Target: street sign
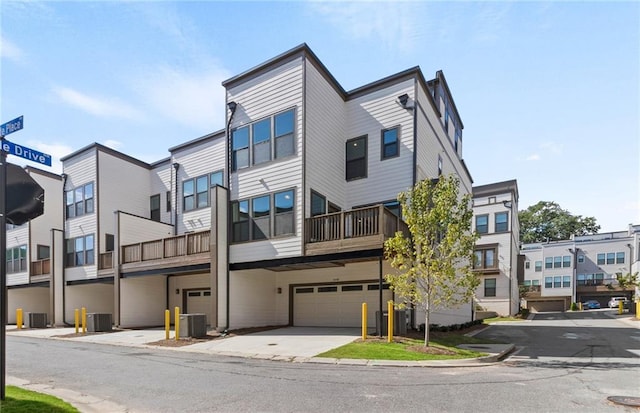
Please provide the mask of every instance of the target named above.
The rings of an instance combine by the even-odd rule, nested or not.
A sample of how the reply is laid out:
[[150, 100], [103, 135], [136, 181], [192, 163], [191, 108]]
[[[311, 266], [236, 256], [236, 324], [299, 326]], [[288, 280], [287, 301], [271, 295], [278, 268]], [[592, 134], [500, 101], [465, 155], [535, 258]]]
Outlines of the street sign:
[[7, 163], [6, 188], [6, 222], [16, 225], [21, 225], [43, 214], [44, 212], [44, 190], [22, 167], [13, 164]]
[[17, 131], [23, 129], [23, 116], [14, 119], [1, 125], [0, 126], [0, 136], [5, 136], [9, 134]]
[[9, 154], [13, 155], [32, 161], [48, 166], [52, 165], [51, 155], [40, 152], [33, 149], [29, 148], [10, 142], [6, 140], [3, 140], [1, 150]]

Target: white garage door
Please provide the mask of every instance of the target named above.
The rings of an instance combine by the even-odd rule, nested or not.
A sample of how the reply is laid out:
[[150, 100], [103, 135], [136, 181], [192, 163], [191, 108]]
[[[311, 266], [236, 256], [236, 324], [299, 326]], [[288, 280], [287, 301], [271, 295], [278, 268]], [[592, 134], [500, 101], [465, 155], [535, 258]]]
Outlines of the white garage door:
[[[375, 328], [375, 313], [379, 308], [379, 284], [373, 281], [369, 283], [359, 283], [338, 285], [332, 284], [313, 286], [304, 286], [294, 287], [294, 306], [293, 311], [294, 317], [293, 326], [353, 327], [361, 327], [361, 319], [362, 303], [366, 302], [368, 307], [367, 322], [369, 327]], [[385, 310], [387, 301], [392, 299], [392, 295], [386, 283], [383, 287], [383, 305]]]
[[211, 294], [210, 290], [192, 290], [187, 292], [187, 305], [185, 311], [190, 314], [199, 313], [206, 314], [207, 324], [210, 324], [210, 320], [211, 316], [210, 312], [211, 298]]

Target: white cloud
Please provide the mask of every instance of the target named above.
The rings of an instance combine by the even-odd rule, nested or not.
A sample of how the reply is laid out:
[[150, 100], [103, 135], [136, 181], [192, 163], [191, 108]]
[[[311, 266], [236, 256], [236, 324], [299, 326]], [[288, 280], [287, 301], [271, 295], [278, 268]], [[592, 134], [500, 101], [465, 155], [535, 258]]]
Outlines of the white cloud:
[[118, 150], [123, 146], [123, 143], [119, 141], [111, 139], [109, 139], [105, 141], [104, 140], [103, 145], [113, 149]]
[[526, 161], [538, 161], [542, 158], [538, 155], [540, 154], [532, 154], [525, 158]]
[[20, 48], [10, 41], [4, 36], [0, 35], [0, 57], [17, 63], [21, 63], [24, 60], [25, 54]]
[[560, 143], [554, 142], [545, 142], [539, 145], [542, 150], [550, 152], [555, 155], [561, 155], [563, 152], [564, 145]]
[[166, 67], [150, 71], [138, 80], [134, 87], [146, 102], [164, 116], [184, 125], [209, 131], [224, 125], [224, 100], [225, 92], [220, 83], [231, 76], [227, 71], [211, 64], [208, 68], [199, 69], [198, 73], [191, 73], [174, 68]]
[[312, 1], [308, 3], [314, 15], [320, 15], [330, 22], [334, 27], [345, 32], [348, 37], [357, 40], [367, 39], [372, 40], [379, 39], [388, 50], [398, 50], [402, 52], [410, 52], [419, 44], [422, 36], [417, 32], [424, 29], [424, 25], [428, 24], [421, 9], [425, 5], [418, 2], [371, 2], [367, 1], [345, 2], [338, 1], [334, 2], [320, 2]]
[[117, 99], [112, 98], [94, 97], [70, 88], [58, 86], [54, 86], [52, 89], [53, 92], [62, 102], [86, 112], [100, 117], [109, 118], [139, 119], [143, 116], [137, 109]]
[[47, 143], [36, 140], [29, 140], [26, 145], [26, 146], [52, 156], [52, 164], [51, 168], [46, 166], [33, 163], [21, 158], [13, 156], [9, 158], [10, 162], [23, 166], [33, 166], [54, 173], [58, 174], [62, 172], [62, 165], [60, 161], [61, 158], [70, 154], [73, 150], [73, 148], [65, 144], [57, 143]]

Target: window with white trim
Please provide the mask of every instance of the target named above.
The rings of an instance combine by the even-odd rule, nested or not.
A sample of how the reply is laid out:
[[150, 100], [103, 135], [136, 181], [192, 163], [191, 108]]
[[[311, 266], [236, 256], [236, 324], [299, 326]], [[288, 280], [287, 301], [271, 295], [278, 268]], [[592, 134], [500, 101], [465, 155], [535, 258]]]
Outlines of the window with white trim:
[[94, 211], [94, 198], [93, 183], [91, 182], [73, 189], [65, 192], [66, 216], [67, 219], [95, 212]]
[[27, 271], [27, 245], [22, 245], [15, 247], [6, 249], [6, 273], [9, 274], [18, 273]]
[[94, 242], [94, 235], [90, 234], [82, 237], [71, 238], [66, 240], [65, 261], [65, 267], [72, 267], [94, 265], [95, 261], [94, 252], [95, 247]]
[[295, 202], [295, 191], [291, 189], [248, 199], [231, 202], [232, 214], [232, 242], [257, 241], [275, 237], [295, 234], [294, 208]]
[[210, 189], [218, 185], [222, 186], [223, 180], [223, 171], [217, 171], [212, 173], [189, 179], [183, 181], [183, 211], [188, 211], [201, 208], [208, 207], [209, 205]]

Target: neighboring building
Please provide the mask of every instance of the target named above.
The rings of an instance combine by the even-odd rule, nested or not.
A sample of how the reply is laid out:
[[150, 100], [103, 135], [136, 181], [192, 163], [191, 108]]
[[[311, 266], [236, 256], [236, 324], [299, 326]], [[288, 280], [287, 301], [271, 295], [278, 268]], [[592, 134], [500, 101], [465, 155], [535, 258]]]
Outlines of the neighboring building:
[[[158, 326], [164, 323], [164, 309], [179, 306], [183, 313], [205, 313], [210, 327], [219, 329], [271, 325], [322, 326], [360, 326], [362, 301], [369, 303], [369, 325], [375, 326], [375, 315], [393, 295], [382, 279], [392, 269], [383, 256], [383, 241], [399, 230], [405, 230], [396, 196], [419, 180], [452, 174], [460, 179], [462, 194], [472, 193], [471, 178], [462, 158], [462, 124], [442, 71], [428, 82], [417, 67], [346, 92], [307, 46], [303, 44], [223, 83], [228, 108], [226, 128], [169, 149], [170, 156], [151, 165], [95, 143], [63, 158], [65, 202], [64, 231], [64, 273], [56, 282], [64, 297], [52, 316], [56, 324], [71, 323], [74, 309], [85, 306], [89, 312], [112, 312], [115, 324], [122, 327]], [[434, 324], [459, 324], [472, 319], [471, 304], [431, 313]], [[411, 326], [418, 326], [425, 316], [411, 313]]]
[[523, 305], [532, 311], [560, 311], [569, 309], [572, 302], [584, 302], [597, 299], [604, 308], [612, 296], [620, 296], [633, 297], [635, 288], [624, 290], [618, 285], [617, 276], [637, 272], [640, 268], [639, 260], [640, 238], [640, 225], [629, 225], [628, 231], [623, 231], [573, 237], [573, 239], [553, 242], [522, 245], [521, 252], [525, 257], [523, 286], [527, 287]]
[[474, 271], [480, 279], [480, 284], [476, 292], [476, 302], [478, 307], [485, 311], [491, 311], [503, 316], [514, 315], [519, 312], [518, 280], [517, 275], [519, 249], [518, 190], [516, 179], [507, 181], [473, 187], [473, 195], [474, 229], [480, 236], [475, 248]]

